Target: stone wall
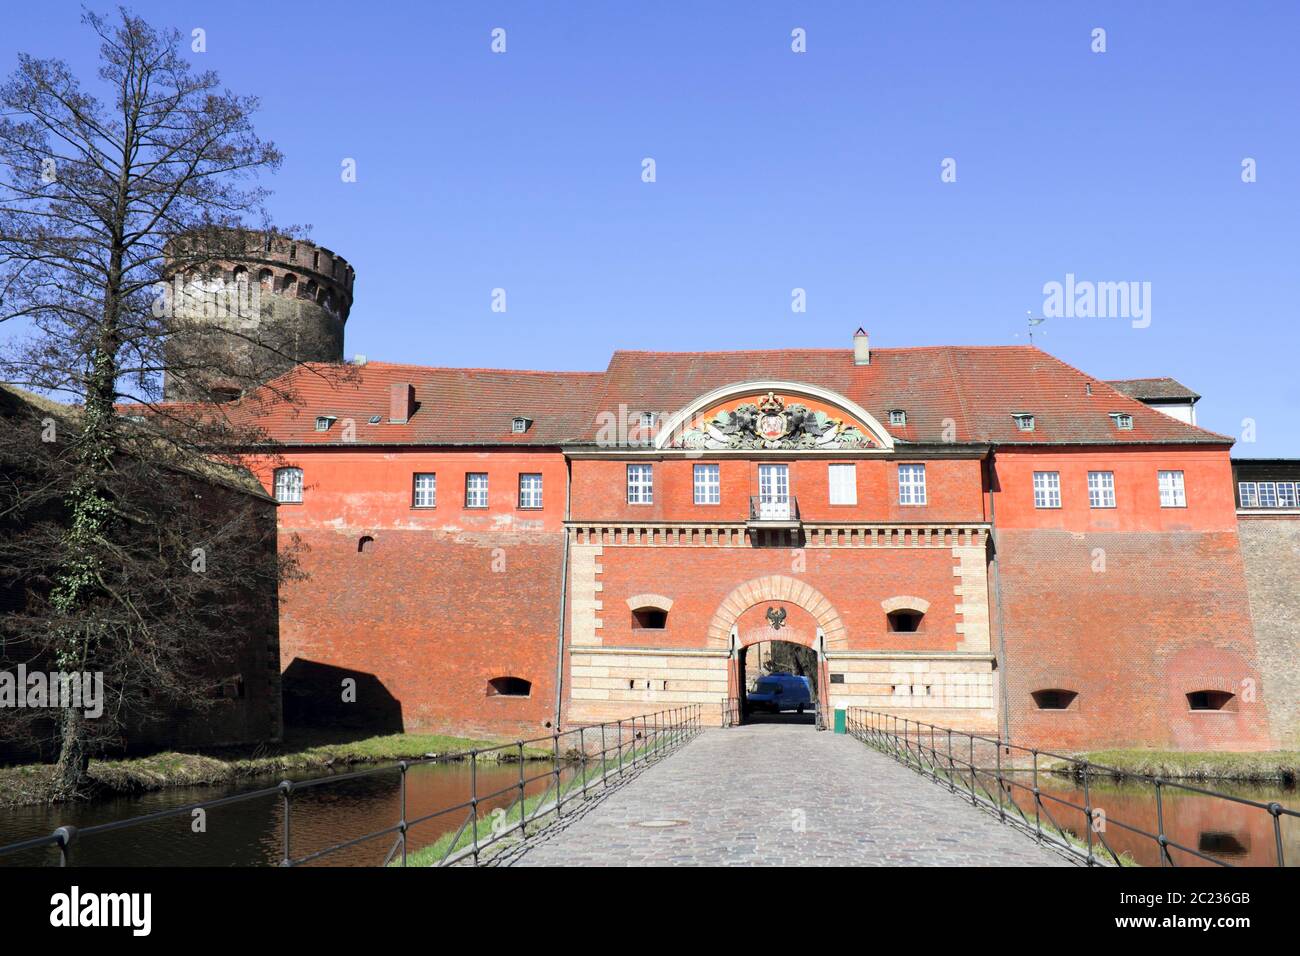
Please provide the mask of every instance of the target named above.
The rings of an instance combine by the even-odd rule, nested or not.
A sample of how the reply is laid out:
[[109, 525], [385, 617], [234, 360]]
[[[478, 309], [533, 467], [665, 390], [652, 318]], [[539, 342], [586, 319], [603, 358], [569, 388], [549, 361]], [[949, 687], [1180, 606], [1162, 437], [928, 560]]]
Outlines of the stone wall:
[[1241, 515], [1239, 533], [1261, 670], [1265, 675], [1261, 690], [1279, 746], [1288, 749], [1300, 749], [1300, 516]]

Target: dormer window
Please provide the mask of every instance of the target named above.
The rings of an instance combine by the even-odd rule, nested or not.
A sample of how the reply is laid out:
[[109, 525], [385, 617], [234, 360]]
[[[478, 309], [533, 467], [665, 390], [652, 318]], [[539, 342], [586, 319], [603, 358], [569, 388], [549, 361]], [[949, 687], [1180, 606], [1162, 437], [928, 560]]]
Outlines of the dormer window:
[[318, 416], [315, 420], [315, 430], [319, 432], [328, 431], [336, 419], [332, 416]]
[[655, 425], [656, 417], [653, 412], [641, 412], [639, 418], [639, 426], [643, 429], [653, 429]]
[[1122, 430], [1132, 430], [1133, 426], [1133, 419], [1131, 415], [1126, 413], [1109, 413], [1117, 429]]
[[369, 424], [376, 424], [380, 423], [382, 419], [381, 415], [375, 414], [377, 415], [372, 415], [369, 419]]
[[532, 423], [531, 419], [522, 416], [518, 416], [512, 419], [511, 432], [514, 434], [522, 434], [526, 432]]
[[1027, 432], [1035, 430], [1035, 415], [1028, 413], [1013, 413], [1012, 417], [1018, 430]]
[[905, 410], [899, 409], [893, 409], [888, 412], [890, 426], [905, 426], [907, 422], [907, 418]]

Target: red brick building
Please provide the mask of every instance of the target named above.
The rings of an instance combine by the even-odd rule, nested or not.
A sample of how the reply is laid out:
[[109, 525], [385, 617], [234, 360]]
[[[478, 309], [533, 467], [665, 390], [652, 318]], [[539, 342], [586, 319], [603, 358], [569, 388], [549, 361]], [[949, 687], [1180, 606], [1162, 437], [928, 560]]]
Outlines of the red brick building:
[[[383, 363], [300, 366], [275, 383], [299, 394], [293, 406], [253, 393], [231, 407], [239, 414], [263, 414], [279, 461], [255, 453], [250, 464], [278, 499], [282, 540], [301, 540], [306, 578], [281, 594], [281, 638], [287, 714], [405, 727], [525, 733], [696, 702], [719, 721], [724, 698], [743, 696], [748, 647], [781, 639], [814, 649], [820, 699], [892, 711], [955, 726], [1000, 730], [1044, 745], [1262, 749], [1281, 736], [1270, 722], [1270, 674], [1261, 673], [1238, 533], [1228, 438], [1198, 428], [1031, 347], [870, 349], [860, 333], [852, 349], [675, 353], [617, 352], [604, 372], [563, 373], [431, 368]], [[356, 703], [339, 695], [348, 676], [356, 680]]]

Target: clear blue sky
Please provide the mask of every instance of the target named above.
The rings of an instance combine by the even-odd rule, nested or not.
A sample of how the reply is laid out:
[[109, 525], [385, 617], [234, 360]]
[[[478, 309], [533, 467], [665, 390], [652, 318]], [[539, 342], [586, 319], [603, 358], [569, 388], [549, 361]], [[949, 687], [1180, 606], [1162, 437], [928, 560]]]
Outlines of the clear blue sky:
[[[1136, 330], [1127, 319], [1053, 319], [1037, 328], [1036, 343], [1098, 377], [1174, 376], [1203, 394], [1201, 424], [1237, 436], [1245, 417], [1257, 421], [1257, 442], [1237, 444], [1239, 456], [1300, 456], [1300, 96], [1300, 3], [528, 3], [186, 2], [151, 0], [133, 6], [156, 23], [207, 30], [208, 53], [194, 55], [237, 91], [262, 97], [258, 129], [286, 152], [271, 208], [279, 221], [312, 223], [312, 238], [351, 259], [359, 275], [346, 350], [378, 359], [445, 365], [601, 370], [614, 348], [678, 350], [847, 346], [855, 326], [866, 325], [876, 346], [1025, 343], [1025, 311], [1043, 312], [1043, 283], [1065, 279], [1151, 282], [1151, 326]], [[95, 51], [74, 3], [6, 4], [0, 62], [8, 73], [17, 51], [65, 57], [88, 76]], [[807, 289], [807, 313], [791, 313], [791, 289]], [[790, 31], [806, 28], [808, 53], [792, 53]], [[1107, 53], [1090, 52], [1092, 28], [1106, 29]], [[358, 183], [340, 181], [343, 158], [356, 158]], [[490, 52], [490, 31], [506, 29], [507, 53]], [[508, 312], [490, 311], [491, 289], [506, 289]], [[1257, 160], [1258, 182], [1240, 181], [1244, 157]], [[657, 183], [641, 182], [642, 158], [657, 161]], [[940, 182], [940, 163], [955, 158], [957, 182]]]

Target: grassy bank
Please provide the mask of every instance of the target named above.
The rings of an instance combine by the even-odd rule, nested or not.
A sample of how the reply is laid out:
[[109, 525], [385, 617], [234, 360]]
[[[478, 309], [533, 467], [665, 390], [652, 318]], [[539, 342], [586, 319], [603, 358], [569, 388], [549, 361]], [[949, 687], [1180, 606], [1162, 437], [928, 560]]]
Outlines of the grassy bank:
[[[319, 771], [324, 772], [353, 765], [421, 758], [430, 754], [450, 754], [494, 745], [499, 742], [435, 734], [401, 733], [342, 740], [317, 732], [291, 732], [283, 743], [250, 750], [216, 750], [203, 753], [166, 752], [138, 758], [90, 761], [89, 774], [94, 790], [103, 793], [134, 793], [175, 787], [225, 784], [242, 779], [291, 772]], [[46, 802], [52, 766], [42, 764], [0, 768], [0, 806], [13, 806]], [[508, 750], [486, 755], [487, 759], [512, 759], [517, 751]], [[526, 758], [551, 757], [550, 751], [525, 749]]]
[[[1077, 754], [1077, 758], [1120, 771], [1119, 775], [1138, 774], [1172, 779], [1225, 780], [1294, 784], [1300, 776], [1300, 751], [1269, 751], [1253, 753], [1206, 752], [1176, 752], [1141, 750], [1105, 750]], [[1068, 765], [1061, 763], [1048, 768], [1059, 772]]]

